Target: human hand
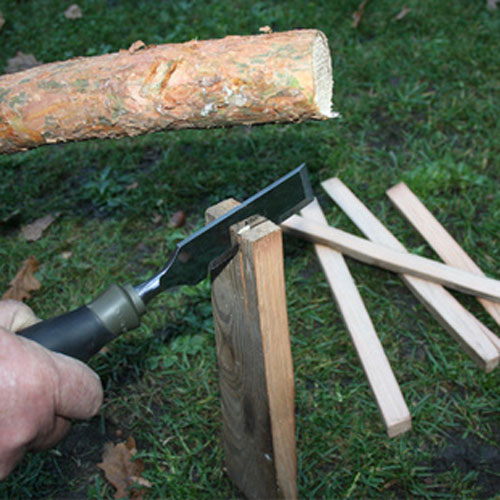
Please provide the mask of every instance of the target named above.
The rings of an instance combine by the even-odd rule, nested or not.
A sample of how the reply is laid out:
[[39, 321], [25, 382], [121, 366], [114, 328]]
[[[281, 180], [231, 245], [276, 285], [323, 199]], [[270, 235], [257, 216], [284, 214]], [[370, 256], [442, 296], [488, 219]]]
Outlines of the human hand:
[[4, 479], [14, 468], [28, 450], [40, 450], [53, 446], [66, 434], [70, 426], [70, 419], [85, 419], [94, 416], [102, 405], [103, 393], [100, 379], [87, 365], [73, 358], [48, 350], [36, 343], [13, 333], [39, 321], [29, 307], [22, 303], [12, 300], [0, 301], [0, 480]]

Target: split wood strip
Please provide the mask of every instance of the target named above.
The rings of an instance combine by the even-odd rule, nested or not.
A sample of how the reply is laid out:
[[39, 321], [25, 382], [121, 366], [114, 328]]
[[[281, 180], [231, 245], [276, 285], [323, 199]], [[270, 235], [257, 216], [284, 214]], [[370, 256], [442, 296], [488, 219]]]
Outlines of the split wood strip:
[[[463, 348], [479, 367], [487, 372], [491, 371], [499, 362], [499, 356], [489, 338], [492, 332], [467, 310], [443, 286], [406, 274], [401, 274], [400, 277], [413, 294], [419, 299], [426, 308], [441, 325]], [[388, 246], [400, 251], [406, 251], [405, 247], [398, 240], [338, 178], [333, 178], [322, 183], [323, 188], [364, 234], [368, 238], [374, 242]]]
[[[314, 244], [315, 250], [317, 255], [358, 355], [375, 398], [389, 437], [394, 437], [411, 429], [411, 416], [391, 367], [358, 290], [341, 253], [324, 245]], [[327, 225], [327, 221], [317, 201], [313, 202], [301, 210], [301, 214], [307, 218]]]
[[[297, 463], [295, 433], [294, 374], [287, 314], [282, 239], [280, 227], [265, 219], [257, 218], [252, 222], [244, 221], [231, 227], [232, 242], [239, 245], [237, 254], [212, 276], [212, 299], [223, 416], [223, 438], [226, 465], [229, 475], [249, 499], [274, 498], [297, 499]], [[227, 200], [207, 210], [207, 221], [213, 220], [235, 206], [235, 200]]]
[[297, 215], [293, 215], [281, 223], [281, 227], [287, 232], [314, 242], [329, 246], [351, 257], [363, 262], [381, 267], [397, 273], [408, 273], [449, 287], [462, 292], [487, 298], [496, 301], [500, 301], [500, 281], [485, 277], [475, 275], [449, 266], [440, 262], [413, 254], [394, 250], [392, 248], [377, 244], [330, 226], [325, 226]]
[[287, 32], [247, 36], [229, 36], [223, 39], [148, 46], [138, 41], [127, 50], [94, 57], [81, 57], [40, 66], [0, 77], [0, 153], [11, 153], [36, 147], [45, 144], [97, 138], [113, 138], [138, 135], [168, 129], [225, 127], [238, 124], [297, 122], [312, 119], [324, 120], [338, 115], [331, 111], [332, 81], [331, 59], [326, 37], [319, 30], [296, 30]]
[[[485, 275], [479, 267], [410, 189], [405, 183], [401, 182], [387, 191], [387, 194], [391, 201], [402, 214], [427, 242], [445, 263], [466, 271], [483, 276]], [[500, 304], [481, 298], [477, 299], [486, 310], [495, 320], [500, 326]], [[500, 351], [500, 339], [492, 333], [493, 337], [492, 340]]]

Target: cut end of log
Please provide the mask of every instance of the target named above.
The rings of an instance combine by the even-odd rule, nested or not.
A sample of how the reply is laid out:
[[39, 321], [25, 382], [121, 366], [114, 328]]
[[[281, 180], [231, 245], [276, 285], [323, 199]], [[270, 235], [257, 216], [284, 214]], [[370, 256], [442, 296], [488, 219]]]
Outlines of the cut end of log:
[[333, 88], [332, 69], [330, 53], [326, 37], [322, 32], [318, 32], [314, 40], [312, 53], [313, 67], [313, 74], [315, 89], [315, 103], [320, 114], [327, 118], [334, 118], [340, 115], [332, 110], [332, 100]]

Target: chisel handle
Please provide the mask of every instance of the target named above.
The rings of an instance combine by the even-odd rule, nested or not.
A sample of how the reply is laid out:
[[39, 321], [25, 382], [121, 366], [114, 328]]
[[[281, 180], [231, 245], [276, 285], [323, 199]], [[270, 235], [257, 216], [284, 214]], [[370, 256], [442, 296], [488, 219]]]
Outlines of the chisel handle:
[[91, 303], [64, 314], [38, 323], [17, 333], [38, 343], [51, 350], [71, 356], [80, 360], [86, 362], [106, 344], [119, 335], [140, 325], [140, 317], [145, 311], [145, 305], [135, 290], [131, 285], [120, 286], [112, 284], [104, 293]]

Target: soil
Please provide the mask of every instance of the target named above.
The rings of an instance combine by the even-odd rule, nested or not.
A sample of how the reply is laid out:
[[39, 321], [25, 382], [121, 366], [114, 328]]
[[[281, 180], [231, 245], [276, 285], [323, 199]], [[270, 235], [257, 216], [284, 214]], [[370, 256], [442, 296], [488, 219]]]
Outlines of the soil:
[[[484, 443], [474, 436], [463, 437], [459, 434], [450, 436], [446, 446], [440, 454], [433, 460], [433, 469], [438, 473], [446, 471], [453, 467], [463, 472], [475, 471], [477, 474], [476, 484], [481, 494], [476, 498], [485, 499], [495, 498], [500, 492], [500, 447]], [[496, 431], [497, 438], [496, 443], [500, 442], [500, 427]]]
[[[50, 498], [54, 500], [82, 500], [87, 499], [87, 490], [90, 483], [101, 471], [97, 467], [97, 463], [101, 462], [101, 458], [103, 447], [106, 442], [117, 442], [126, 439], [122, 436], [117, 436], [117, 427], [108, 421], [104, 422], [99, 416], [90, 420], [74, 424], [67, 436], [57, 448], [61, 455], [57, 460], [57, 466], [53, 465], [53, 471], [48, 471], [56, 477], [62, 477], [56, 494], [51, 493]], [[61, 486], [68, 484], [68, 490]]]

